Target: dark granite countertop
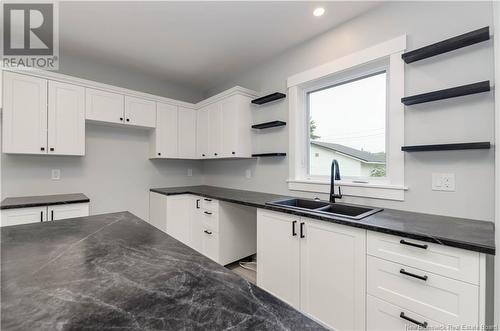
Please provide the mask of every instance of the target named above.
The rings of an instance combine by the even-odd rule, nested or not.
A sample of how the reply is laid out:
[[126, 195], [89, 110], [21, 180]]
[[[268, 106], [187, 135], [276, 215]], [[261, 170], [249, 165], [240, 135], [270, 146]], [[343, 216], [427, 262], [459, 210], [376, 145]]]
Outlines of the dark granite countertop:
[[50, 195], [36, 196], [14, 197], [7, 198], [3, 199], [0, 205], [0, 209], [8, 209], [21, 208], [41, 206], [52, 205], [56, 205], [76, 203], [83, 203], [91, 201], [87, 196], [81, 193], [74, 193], [72, 194], [64, 194]]
[[490, 254], [495, 254], [494, 224], [490, 222], [443, 216], [386, 209], [380, 212], [360, 220], [355, 220], [338, 217], [333, 217], [272, 206], [265, 203], [290, 197], [280, 195], [208, 186], [191, 186], [189, 187], [155, 188], [149, 191], [167, 195], [192, 194], [230, 202], [303, 216], [329, 222], [337, 223], [379, 232], [396, 235], [439, 244]]
[[128, 212], [115, 213], [1, 228], [1, 330], [226, 330], [325, 330], [321, 326], [280, 300], [138, 218]]

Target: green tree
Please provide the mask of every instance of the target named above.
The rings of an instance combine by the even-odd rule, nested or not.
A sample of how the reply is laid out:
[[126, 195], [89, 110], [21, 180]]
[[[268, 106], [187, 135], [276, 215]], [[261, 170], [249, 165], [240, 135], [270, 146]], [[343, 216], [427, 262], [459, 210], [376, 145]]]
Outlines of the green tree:
[[316, 135], [315, 136], [315, 132], [317, 128], [317, 126], [314, 120], [310, 117], [310, 127], [309, 125], [310, 139], [312, 140], [316, 140], [320, 138], [320, 136]]

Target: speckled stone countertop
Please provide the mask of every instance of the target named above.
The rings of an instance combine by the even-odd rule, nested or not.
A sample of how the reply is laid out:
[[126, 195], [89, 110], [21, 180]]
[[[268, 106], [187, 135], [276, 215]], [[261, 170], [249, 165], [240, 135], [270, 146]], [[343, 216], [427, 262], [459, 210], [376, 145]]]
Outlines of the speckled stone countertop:
[[50, 195], [36, 196], [14, 197], [7, 198], [3, 199], [0, 205], [0, 209], [6, 209], [23, 208], [40, 206], [55, 205], [67, 204], [76, 203], [83, 203], [91, 201], [87, 196], [81, 193], [73, 193], [71, 194], [64, 194]]
[[128, 212], [115, 213], [1, 228], [1, 330], [208, 330], [326, 330], [293, 308], [232, 272], [198, 253]]
[[373, 231], [396, 235], [439, 244], [490, 254], [495, 254], [494, 224], [490, 222], [443, 216], [387, 209], [360, 220], [355, 220], [339, 217], [333, 217], [311, 212], [305, 212], [268, 205], [267, 202], [280, 200], [291, 197], [273, 194], [208, 186], [191, 186], [187, 187], [154, 188], [149, 191], [167, 195], [192, 194], [224, 201], [293, 214], [330, 222], [361, 228]]

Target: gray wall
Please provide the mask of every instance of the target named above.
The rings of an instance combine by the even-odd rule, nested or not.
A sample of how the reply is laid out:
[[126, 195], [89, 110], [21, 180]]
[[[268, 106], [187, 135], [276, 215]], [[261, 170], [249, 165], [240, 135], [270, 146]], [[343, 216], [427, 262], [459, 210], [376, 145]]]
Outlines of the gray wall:
[[[96, 214], [127, 210], [144, 219], [148, 219], [149, 199], [148, 190], [153, 187], [196, 185], [201, 183], [201, 166], [199, 161], [165, 160], [148, 160], [149, 142], [149, 133], [143, 129], [107, 126], [86, 123], [86, 155], [82, 157], [64, 156], [38, 156], [1, 154], [2, 172], [1, 180], [2, 198], [10, 196], [37, 195], [80, 192], [85, 193], [91, 200], [91, 214]], [[51, 180], [51, 169], [61, 169], [61, 180]], [[187, 168], [193, 168], [193, 177], [187, 177]]]
[[[348, 22], [240, 75], [206, 94], [211, 95], [235, 85], [240, 85], [263, 92], [286, 91], [286, 79], [291, 75], [406, 33], [408, 37], [408, 49], [412, 49], [474, 29], [492, 24], [492, 4], [485, 2], [405, 2], [401, 3], [385, 3], [380, 7]], [[406, 154], [405, 167], [405, 181], [408, 188], [404, 202], [351, 198], [344, 200], [401, 209], [493, 221], [494, 215], [494, 151], [478, 151], [434, 152]], [[490, 93], [406, 108], [405, 119], [405, 144], [471, 141], [494, 141], [494, 93]], [[493, 50], [491, 41], [406, 66], [406, 95], [459, 85], [488, 79], [493, 80]], [[288, 191], [286, 181], [288, 177], [288, 159], [263, 159], [259, 160], [219, 161], [203, 162], [205, 184], [236, 188], [297, 195], [312, 195]], [[288, 151], [288, 132], [286, 128], [268, 133], [256, 134], [255, 151]], [[286, 100], [254, 111], [253, 121], [288, 120], [288, 102]], [[432, 172], [448, 172], [456, 174], [456, 192], [431, 191], [431, 176]], [[250, 169], [253, 177], [249, 180], [245, 176], [245, 169]]]

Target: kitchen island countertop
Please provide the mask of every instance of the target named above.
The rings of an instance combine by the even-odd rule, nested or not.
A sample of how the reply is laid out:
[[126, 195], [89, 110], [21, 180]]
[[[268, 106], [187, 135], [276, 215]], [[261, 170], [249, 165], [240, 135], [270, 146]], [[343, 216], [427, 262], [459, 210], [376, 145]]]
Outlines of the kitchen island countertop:
[[1, 313], [2, 330], [109, 330], [113, 329], [144, 330], [324, 330], [324, 328], [287, 304], [157, 229], [128, 212], [107, 214], [48, 222], [5, 227], [1, 229]]

